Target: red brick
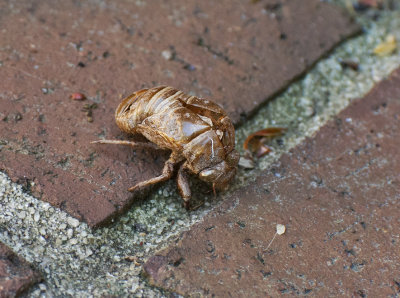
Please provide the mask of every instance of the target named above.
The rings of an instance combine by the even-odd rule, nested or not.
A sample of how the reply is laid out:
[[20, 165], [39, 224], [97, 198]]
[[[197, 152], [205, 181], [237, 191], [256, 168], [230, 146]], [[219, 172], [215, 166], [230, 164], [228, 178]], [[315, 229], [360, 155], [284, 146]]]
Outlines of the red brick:
[[[382, 82], [364, 98], [356, 101], [320, 130], [317, 134], [287, 154], [258, 178], [255, 183], [236, 192], [221, 207], [180, 237], [178, 242], [149, 259], [144, 267], [153, 285], [186, 295], [198, 293], [207, 296], [264, 297], [269, 296], [276, 297], [283, 294], [298, 295], [310, 294], [320, 297], [336, 296], [355, 297], [381, 297], [396, 296], [400, 290], [400, 256], [398, 252], [400, 235], [400, 199], [399, 195], [400, 185], [400, 68], [387, 80]], [[276, 237], [269, 247], [277, 223], [286, 225], [286, 233]]]
[[[1, 90], [0, 123], [1, 136], [0, 169], [5, 170], [14, 181], [25, 182], [34, 194], [93, 226], [103, 223], [119, 212], [128, 207], [133, 198], [126, 190], [138, 182], [158, 174], [166, 155], [159, 152], [137, 151], [134, 155], [129, 148], [91, 145], [90, 141], [103, 137], [109, 138], [124, 137], [114, 123], [114, 111], [122, 97], [143, 87], [166, 84], [200, 96], [212, 98], [224, 107], [236, 123], [251, 113], [268, 98], [280, 91], [291, 81], [305, 71], [319, 58], [345, 37], [355, 33], [359, 28], [341, 10], [318, 0], [298, 1], [260, 1], [254, 4], [249, 1], [189, 1], [159, 1], [137, 5], [129, 1], [106, 3], [101, 2], [47, 1], [34, 2], [22, 0], [12, 4], [2, 3], [0, 20], [2, 44], [0, 55], [2, 78], [0, 85]], [[99, 105], [92, 115], [93, 123], [88, 121], [82, 106], [95, 102]], [[78, 92], [88, 97], [86, 101], [73, 101], [70, 95]]]
[[20, 257], [14, 253], [5, 245], [0, 242], [0, 297], [13, 297], [17, 296], [21, 294], [30, 287], [41, 279], [39, 274], [24, 260]]

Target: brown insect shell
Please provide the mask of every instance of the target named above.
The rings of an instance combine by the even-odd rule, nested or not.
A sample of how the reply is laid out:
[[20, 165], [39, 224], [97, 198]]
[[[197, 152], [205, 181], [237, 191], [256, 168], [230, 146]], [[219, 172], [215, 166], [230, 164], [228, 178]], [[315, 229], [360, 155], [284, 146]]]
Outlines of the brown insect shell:
[[171, 87], [162, 86], [149, 89], [145, 89], [138, 91], [124, 99], [116, 110], [116, 121], [121, 130], [133, 134], [138, 133], [143, 135], [149, 140], [162, 148], [171, 150], [179, 154], [180, 161], [186, 160], [186, 167], [195, 174], [199, 174], [200, 178], [205, 181], [215, 183], [216, 187], [223, 188], [235, 174], [239, 156], [234, 149], [235, 142], [234, 129], [230, 120], [219, 106], [210, 101], [191, 96]]

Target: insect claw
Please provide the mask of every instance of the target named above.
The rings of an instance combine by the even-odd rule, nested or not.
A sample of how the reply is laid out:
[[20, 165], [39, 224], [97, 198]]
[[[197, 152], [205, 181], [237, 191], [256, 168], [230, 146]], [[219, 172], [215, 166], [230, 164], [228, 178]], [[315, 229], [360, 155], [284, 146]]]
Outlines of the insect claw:
[[212, 185], [213, 189], [214, 198], [217, 196], [216, 193], [215, 183], [212, 184], [213, 186]]
[[188, 211], [190, 210], [190, 201], [183, 201], [183, 203], [182, 203], [184, 208]]
[[136, 190], [137, 186], [132, 186], [134, 187], [131, 187], [127, 190], [130, 192], [132, 192]]

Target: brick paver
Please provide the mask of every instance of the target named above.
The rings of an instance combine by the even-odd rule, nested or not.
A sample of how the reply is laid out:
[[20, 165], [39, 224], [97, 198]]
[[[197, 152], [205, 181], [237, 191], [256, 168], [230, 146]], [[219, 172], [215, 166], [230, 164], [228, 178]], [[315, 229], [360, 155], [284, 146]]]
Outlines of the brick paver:
[[[252, 185], [239, 190], [224, 202], [222, 206], [181, 236], [178, 242], [149, 259], [144, 268], [153, 284], [181, 294], [192, 294], [199, 293], [206, 296], [263, 297], [268, 296], [277, 297], [283, 294], [300, 295], [362, 297], [395, 297], [400, 292], [400, 223], [399, 219], [400, 209], [400, 68], [386, 80], [373, 89], [365, 98], [355, 101], [315, 135], [284, 156], [257, 179]], [[286, 225], [286, 233], [279, 236], [270, 244], [277, 223]]]
[[[251, 113], [265, 100], [284, 88], [287, 84], [306, 70], [318, 59], [342, 39], [358, 31], [359, 27], [339, 9], [319, 0], [287, 1], [189, 1], [157, 1], [121, 1], [109, 3], [98, 1], [81, 2], [71, 1], [30, 1], [4, 2], [0, 4], [0, 24], [2, 45], [0, 49], [0, 103], [0, 131], [0, 169], [5, 170], [12, 179], [21, 183], [35, 195], [93, 226], [103, 223], [129, 206], [133, 199], [127, 188], [159, 173], [166, 154], [139, 150], [134, 153], [128, 148], [91, 145], [89, 141], [104, 137], [109, 138], [124, 137], [114, 123], [114, 111], [121, 98], [138, 89], [160, 84], [167, 84], [197, 95], [212, 98], [224, 107], [236, 123]], [[82, 102], [70, 99], [70, 94], [81, 91], [88, 99]]]
[[0, 297], [14, 297], [19, 295], [29, 288], [31, 286], [40, 280], [40, 276], [37, 272], [33, 270], [27, 262], [20, 257], [13, 253], [10, 248], [0, 242]]

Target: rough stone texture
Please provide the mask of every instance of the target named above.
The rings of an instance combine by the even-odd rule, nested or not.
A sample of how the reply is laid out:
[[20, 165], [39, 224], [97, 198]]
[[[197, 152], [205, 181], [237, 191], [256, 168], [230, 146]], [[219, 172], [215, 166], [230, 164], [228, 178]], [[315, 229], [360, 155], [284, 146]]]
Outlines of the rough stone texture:
[[40, 280], [40, 275], [32, 269], [28, 263], [24, 260], [11, 251], [11, 249], [4, 244], [0, 243], [0, 297], [14, 297], [20, 294], [26, 290], [32, 285]]
[[[123, 136], [114, 123], [114, 111], [121, 98], [140, 88], [163, 84], [170, 85], [199, 96], [212, 98], [224, 107], [236, 123], [251, 112], [269, 97], [283, 88], [343, 38], [355, 33], [359, 28], [341, 10], [318, 0], [296, 1], [200, 1], [153, 1], [151, 6], [147, 1], [102, 2], [93, 0], [82, 3], [74, 1], [20, 1], [0, 3], [0, 26], [1, 30], [0, 67], [1, 71], [0, 90], [0, 129], [2, 133], [0, 141], [0, 169], [5, 170], [12, 179], [21, 183], [34, 194], [93, 226], [103, 223], [128, 206], [134, 198], [125, 190], [135, 184], [159, 173], [166, 154], [138, 150], [134, 153], [128, 148], [92, 145], [88, 142], [103, 137], [111, 139]], [[81, 91], [88, 99], [82, 102], [70, 99], [70, 94]], [[91, 112], [93, 122], [88, 121], [84, 105], [98, 104]]]
[[[198, 294], [221, 297], [276, 297], [283, 294], [298, 295], [361, 297], [398, 297], [400, 290], [400, 217], [400, 68], [364, 98], [353, 103], [311, 138], [284, 156], [251, 185], [238, 191], [217, 210], [187, 232], [169, 248], [149, 259], [144, 268], [153, 284], [183, 294]], [[277, 223], [286, 225], [286, 233], [276, 237], [269, 247]]]

